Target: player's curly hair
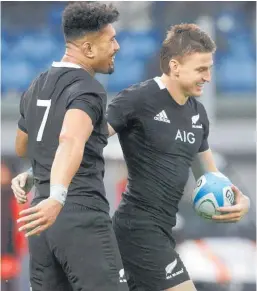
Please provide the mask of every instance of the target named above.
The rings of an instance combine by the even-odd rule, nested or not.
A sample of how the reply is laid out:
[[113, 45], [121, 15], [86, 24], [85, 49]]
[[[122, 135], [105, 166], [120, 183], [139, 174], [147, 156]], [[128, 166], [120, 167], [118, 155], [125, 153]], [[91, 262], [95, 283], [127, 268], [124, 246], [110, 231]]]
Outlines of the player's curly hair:
[[119, 14], [118, 10], [111, 4], [107, 5], [100, 2], [83, 2], [72, 2], [67, 5], [63, 12], [62, 19], [62, 24], [64, 35], [66, 41], [76, 39], [84, 36], [86, 33], [99, 31], [107, 25], [112, 23], [118, 20]]
[[185, 23], [185, 24], [174, 25], [168, 30], [166, 38], [163, 42], [161, 49], [160, 56], [160, 67], [162, 72], [168, 75], [170, 70], [169, 63], [172, 58], [181, 59], [185, 56], [196, 52], [201, 53], [214, 53], [216, 49], [216, 46], [214, 42], [208, 34], [200, 29], [200, 27], [195, 24], [189, 24]]

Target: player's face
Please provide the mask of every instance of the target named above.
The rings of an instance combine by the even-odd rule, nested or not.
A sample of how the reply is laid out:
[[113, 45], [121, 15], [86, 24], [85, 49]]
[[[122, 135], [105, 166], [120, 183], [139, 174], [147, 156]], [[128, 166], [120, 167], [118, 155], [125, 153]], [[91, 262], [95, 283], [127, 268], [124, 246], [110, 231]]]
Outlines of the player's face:
[[106, 26], [106, 27], [102, 29], [95, 46], [96, 48], [95, 53], [96, 51], [95, 62], [96, 60], [95, 67], [95, 71], [98, 73], [108, 74], [112, 74], [114, 71], [114, 63], [115, 55], [119, 50], [120, 48], [118, 43], [116, 39], [116, 34], [115, 30], [111, 24], [110, 24]]
[[194, 97], [200, 96], [203, 92], [203, 87], [206, 82], [210, 82], [211, 78], [211, 70], [213, 63], [213, 53], [194, 53], [185, 57], [182, 62], [179, 63], [178, 68], [178, 80], [181, 88], [186, 96], [196, 96]]

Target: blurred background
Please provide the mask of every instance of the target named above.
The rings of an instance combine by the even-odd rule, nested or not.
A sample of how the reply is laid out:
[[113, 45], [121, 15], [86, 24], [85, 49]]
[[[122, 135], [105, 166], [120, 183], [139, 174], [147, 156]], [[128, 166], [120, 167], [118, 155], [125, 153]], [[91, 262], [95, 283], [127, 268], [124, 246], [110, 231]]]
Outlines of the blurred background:
[[[249, 291], [256, 290], [256, 173], [256, 139], [255, 135], [256, 111], [256, 2], [250, 2], [141, 2], [114, 2], [121, 14], [120, 20], [115, 26], [121, 49], [115, 60], [115, 73], [110, 76], [99, 75], [97, 77], [105, 87], [110, 101], [117, 92], [134, 83], [160, 75], [159, 64], [159, 48], [169, 26], [183, 22], [195, 22], [212, 35], [217, 44], [217, 49], [212, 82], [206, 87], [201, 101], [205, 104], [211, 120], [210, 144], [214, 152], [219, 169], [231, 179], [245, 194], [250, 196], [252, 205], [249, 214], [238, 224], [215, 224], [198, 217], [193, 211], [188, 199], [194, 186], [194, 180], [192, 175], [185, 190], [185, 197], [181, 203], [177, 226], [174, 231], [177, 241], [177, 249], [199, 291]], [[64, 53], [64, 42], [61, 29], [61, 13], [67, 2], [19, 2], [1, 2], [1, 80], [2, 151], [1, 158], [1, 286], [3, 291], [29, 291], [27, 243], [22, 234], [18, 233], [15, 221], [20, 207], [15, 202], [10, 187], [10, 181], [16, 174], [29, 167], [29, 162], [15, 157], [14, 142], [19, 114], [19, 102], [21, 94], [38, 74], [48, 68], [53, 61], [59, 61]], [[111, 207], [111, 215], [119, 202], [120, 196], [126, 184], [126, 171], [121, 150], [117, 138], [112, 136], [105, 150], [106, 166], [105, 184]]]

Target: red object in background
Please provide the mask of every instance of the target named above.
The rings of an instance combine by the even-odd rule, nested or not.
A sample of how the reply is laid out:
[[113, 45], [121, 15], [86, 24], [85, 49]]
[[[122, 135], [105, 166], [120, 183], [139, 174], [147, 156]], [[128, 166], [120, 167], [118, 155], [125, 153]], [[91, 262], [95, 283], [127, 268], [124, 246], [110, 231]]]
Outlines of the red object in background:
[[23, 205], [18, 205], [15, 199], [16, 198], [12, 198], [10, 202], [10, 209], [11, 215], [13, 222], [12, 237], [14, 249], [12, 254], [2, 254], [1, 261], [1, 279], [6, 280], [8, 280], [18, 276], [21, 269], [20, 262], [20, 258], [26, 253], [28, 248], [26, 239], [24, 235], [24, 233], [18, 231], [19, 225], [17, 224], [17, 220], [19, 216], [19, 212], [23, 209], [27, 208], [27, 203]]
[[21, 225], [18, 225], [17, 220], [19, 217], [19, 212], [23, 210], [24, 209], [28, 208], [28, 203], [22, 204], [18, 204], [15, 199], [13, 199], [11, 205], [12, 212], [12, 216], [14, 221], [14, 226], [13, 237], [14, 241], [15, 249], [17, 256], [21, 256], [28, 251], [27, 241], [23, 232], [19, 232], [18, 229]]
[[19, 258], [17, 256], [7, 255], [3, 255], [1, 259], [1, 279], [5, 280], [9, 280], [19, 275], [21, 269], [20, 262]]
[[28, 207], [28, 203], [21, 205], [18, 204], [12, 192], [10, 187], [11, 181], [13, 174], [9, 168], [6, 163], [2, 162], [1, 165], [1, 207], [1, 260], [0, 264], [1, 270], [1, 280], [9, 280], [18, 276], [21, 270], [20, 261], [21, 257], [27, 252], [27, 242], [24, 233], [18, 232], [19, 225], [17, 224], [17, 220], [19, 216], [19, 212], [23, 209]]
[[121, 180], [116, 184], [116, 201], [115, 205], [116, 203], [115, 207], [117, 208], [121, 200], [122, 194], [125, 191], [127, 183], [127, 179], [126, 178]]

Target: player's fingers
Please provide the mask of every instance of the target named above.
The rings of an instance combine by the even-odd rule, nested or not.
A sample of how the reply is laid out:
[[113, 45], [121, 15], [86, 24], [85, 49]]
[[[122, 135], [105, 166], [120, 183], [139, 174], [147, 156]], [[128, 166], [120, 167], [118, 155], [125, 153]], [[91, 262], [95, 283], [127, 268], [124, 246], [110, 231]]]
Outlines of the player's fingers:
[[28, 237], [34, 235], [38, 235], [44, 230], [46, 229], [41, 226], [39, 226], [30, 231], [25, 234], [25, 237]]
[[19, 213], [20, 216], [32, 214], [37, 212], [38, 211], [39, 211], [38, 207], [36, 206], [32, 207], [31, 207], [27, 209], [23, 210]]
[[25, 204], [27, 202], [27, 198], [23, 199], [16, 199], [18, 204]]
[[214, 222], [218, 223], [235, 223], [241, 220], [239, 219], [229, 219], [231, 220], [217, 221]]
[[242, 192], [234, 185], [232, 185], [231, 188], [233, 190], [234, 194], [239, 194]]
[[19, 193], [21, 192], [13, 191], [14, 195], [16, 199], [25, 199], [26, 197], [26, 195], [24, 194]]
[[11, 188], [15, 194], [16, 193], [17, 193], [21, 195], [26, 195], [25, 191], [18, 185], [17, 184], [13, 184], [12, 183]]
[[47, 224], [42, 224], [36, 228], [34, 228], [34, 229], [30, 231], [25, 234], [26, 237], [34, 235], [38, 235], [44, 231], [51, 226], [51, 223], [45, 223]]
[[30, 215], [24, 216], [18, 219], [17, 222], [18, 223], [26, 222], [30, 221], [34, 221], [42, 217], [42, 213], [38, 212], [36, 213], [34, 213]]
[[229, 213], [231, 214], [216, 215], [212, 216], [212, 219], [218, 221], [223, 221], [232, 219], [236, 219], [241, 217], [241, 213]]
[[217, 211], [225, 213], [224, 212], [234, 213], [235, 212], [241, 212], [242, 210], [241, 206], [239, 205], [234, 205], [232, 206], [228, 206], [217, 208]]
[[24, 196], [21, 195], [15, 192], [14, 195], [16, 200], [22, 200]]
[[38, 220], [35, 220], [25, 224], [19, 228], [19, 231], [27, 231], [38, 227], [42, 225], [45, 222], [41, 219], [36, 219]]
[[235, 202], [238, 203], [242, 194], [240, 190], [234, 185], [232, 185], [231, 188], [234, 194], [235, 198]]
[[27, 175], [21, 175], [19, 178], [19, 186], [23, 188], [25, 186], [27, 179]]
[[15, 198], [18, 204], [23, 204], [27, 202], [27, 197], [23, 197], [15, 196]]

